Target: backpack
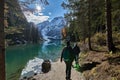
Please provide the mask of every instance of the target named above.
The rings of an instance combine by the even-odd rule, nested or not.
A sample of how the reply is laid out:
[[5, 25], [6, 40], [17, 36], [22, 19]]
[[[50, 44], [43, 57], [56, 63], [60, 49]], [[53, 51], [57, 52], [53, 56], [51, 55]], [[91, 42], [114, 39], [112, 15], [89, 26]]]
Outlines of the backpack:
[[73, 49], [74, 54], [77, 55], [80, 53], [80, 50], [78, 46], [75, 46]]

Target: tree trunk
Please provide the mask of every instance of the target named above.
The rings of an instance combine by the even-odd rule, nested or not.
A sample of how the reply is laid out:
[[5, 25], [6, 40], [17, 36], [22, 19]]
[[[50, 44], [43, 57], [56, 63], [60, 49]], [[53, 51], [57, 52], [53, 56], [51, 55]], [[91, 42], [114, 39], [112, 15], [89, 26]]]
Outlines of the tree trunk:
[[91, 45], [91, 16], [90, 18], [91, 14], [91, 1], [89, 0], [89, 4], [88, 11], [89, 9], [88, 17], [88, 21], [89, 19], [88, 24], [88, 42], [89, 50], [92, 50]]
[[111, 16], [111, 0], [106, 0], [106, 18], [107, 22], [106, 20], [106, 25], [107, 33], [106, 31], [107, 35], [107, 39], [106, 44], [107, 42], [108, 51], [115, 51], [115, 48], [113, 44], [112, 33], [112, 27], [111, 23], [112, 25]]
[[1, 0], [0, 3], [0, 80], [5, 80], [5, 47], [4, 44], [5, 46], [4, 41], [4, 0]]

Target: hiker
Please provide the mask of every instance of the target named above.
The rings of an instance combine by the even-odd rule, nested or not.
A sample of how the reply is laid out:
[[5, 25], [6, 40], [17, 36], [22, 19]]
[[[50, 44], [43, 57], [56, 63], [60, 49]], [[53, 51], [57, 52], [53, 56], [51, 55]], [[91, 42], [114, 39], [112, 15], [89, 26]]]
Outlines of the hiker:
[[67, 45], [67, 46], [63, 48], [63, 50], [61, 56], [61, 63], [63, 59], [66, 65], [66, 80], [72, 80], [70, 79], [71, 75], [71, 69], [72, 63], [74, 59], [73, 51], [71, 45], [70, 47], [70, 42], [68, 40]]
[[77, 43], [76, 43], [73, 49], [73, 53], [75, 54], [75, 60], [76, 64], [78, 64], [78, 60], [80, 51], [80, 49]]

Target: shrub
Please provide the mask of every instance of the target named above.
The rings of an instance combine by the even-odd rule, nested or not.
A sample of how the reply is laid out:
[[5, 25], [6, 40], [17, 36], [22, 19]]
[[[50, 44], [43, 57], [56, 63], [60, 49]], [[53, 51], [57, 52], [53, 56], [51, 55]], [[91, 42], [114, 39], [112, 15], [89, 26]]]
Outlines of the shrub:
[[98, 45], [102, 45], [100, 46], [105, 45], [106, 45], [106, 34], [104, 33], [96, 33], [92, 38], [91, 40], [92, 42], [97, 44]]

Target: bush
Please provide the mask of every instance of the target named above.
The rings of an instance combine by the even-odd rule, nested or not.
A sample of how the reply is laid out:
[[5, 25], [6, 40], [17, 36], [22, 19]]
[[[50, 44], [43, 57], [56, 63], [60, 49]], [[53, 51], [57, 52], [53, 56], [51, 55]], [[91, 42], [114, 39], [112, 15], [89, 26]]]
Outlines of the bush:
[[106, 43], [106, 34], [104, 33], [96, 33], [91, 39], [92, 42], [97, 44], [98, 45], [102, 45], [100, 46], [104, 45], [105, 47]]
[[[96, 33], [91, 39], [92, 42], [96, 44], [101, 46], [105, 46], [106, 44], [106, 33]], [[120, 43], [120, 33], [116, 32], [113, 32], [112, 38], [113, 36], [113, 42], [115, 45], [119, 45]]]
[[113, 32], [113, 41], [115, 45], [119, 45], [120, 43], [120, 33], [116, 32]]

